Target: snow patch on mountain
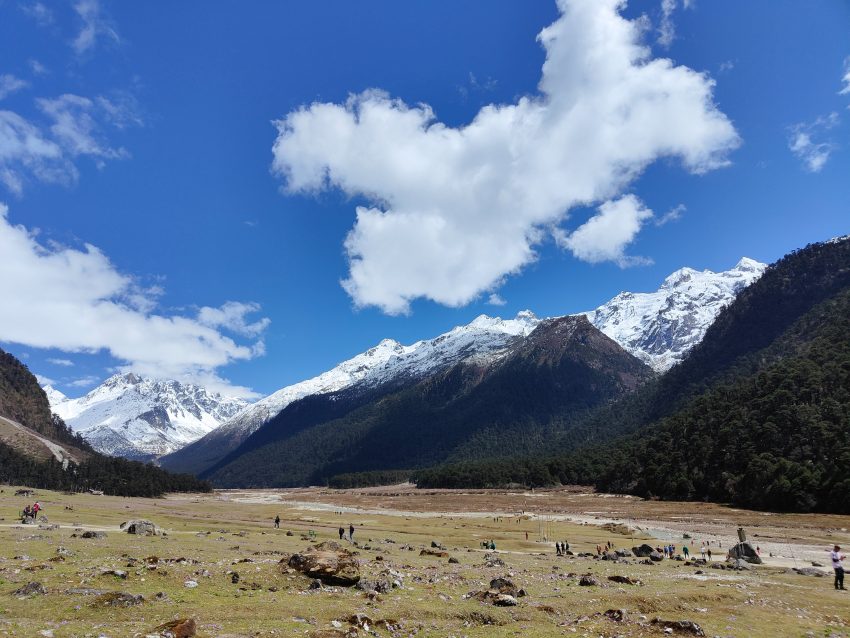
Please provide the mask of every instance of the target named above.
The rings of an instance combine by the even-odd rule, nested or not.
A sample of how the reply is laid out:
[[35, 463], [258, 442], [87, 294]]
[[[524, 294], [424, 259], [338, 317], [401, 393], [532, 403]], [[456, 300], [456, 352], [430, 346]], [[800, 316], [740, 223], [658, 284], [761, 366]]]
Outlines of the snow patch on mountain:
[[666, 278], [658, 291], [650, 293], [623, 292], [593, 311], [584, 313], [594, 325], [632, 354], [659, 372], [665, 371], [680, 362], [691, 349], [702, 340], [706, 331], [722, 309], [734, 300], [738, 293], [758, 279], [768, 266], [748, 258], [742, 258], [732, 270], [716, 273], [709, 270], [698, 271], [688, 267], [677, 270]]
[[53, 412], [57, 414], [76, 432], [81, 434], [95, 449], [106, 454], [135, 458], [152, 458], [177, 450], [209, 433], [248, 405], [244, 400], [222, 396], [208, 391], [199, 386], [174, 381], [149, 379], [130, 373], [113, 376], [83, 397], [71, 399], [52, 389], [48, 394]]

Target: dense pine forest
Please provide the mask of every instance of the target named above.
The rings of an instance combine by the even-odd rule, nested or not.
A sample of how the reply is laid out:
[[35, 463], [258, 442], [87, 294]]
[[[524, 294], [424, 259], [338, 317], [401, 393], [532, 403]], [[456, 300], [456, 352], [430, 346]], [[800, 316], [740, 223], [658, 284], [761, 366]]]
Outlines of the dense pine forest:
[[711, 500], [770, 510], [850, 512], [850, 373], [850, 240], [812, 245], [781, 259], [719, 316], [703, 341], [682, 364], [625, 399], [596, 411], [574, 429], [574, 453], [497, 458], [418, 471], [415, 478], [421, 487], [475, 487], [514, 484], [543, 486], [561, 483], [593, 484], [597, 489], [666, 499]]

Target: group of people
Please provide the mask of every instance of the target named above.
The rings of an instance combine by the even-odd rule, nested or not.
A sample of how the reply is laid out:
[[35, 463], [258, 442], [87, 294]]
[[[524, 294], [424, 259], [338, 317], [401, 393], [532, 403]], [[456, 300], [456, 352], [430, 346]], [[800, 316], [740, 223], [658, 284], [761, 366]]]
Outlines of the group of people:
[[[353, 543], [353, 536], [355, 532], [355, 528], [353, 524], [349, 524], [349, 541]], [[339, 539], [342, 540], [345, 538], [345, 528], [341, 525], [338, 530], [339, 535]]]
[[570, 547], [569, 543], [566, 541], [561, 542], [563, 543], [556, 542], [556, 556], [566, 556], [568, 551], [569, 551]]
[[481, 547], [486, 550], [494, 550], [496, 549], [496, 545], [494, 541], [492, 540], [486, 540], [481, 542]]
[[23, 508], [21, 515], [21, 519], [22, 523], [34, 522], [42, 508], [41, 504], [37, 501], [32, 505], [28, 505]]

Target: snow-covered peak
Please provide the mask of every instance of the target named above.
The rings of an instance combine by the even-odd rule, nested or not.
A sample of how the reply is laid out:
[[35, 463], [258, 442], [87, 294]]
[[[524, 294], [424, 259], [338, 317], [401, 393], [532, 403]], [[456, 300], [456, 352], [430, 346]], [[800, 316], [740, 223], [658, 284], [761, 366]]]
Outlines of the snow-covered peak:
[[208, 433], [248, 405], [244, 400], [220, 396], [194, 384], [185, 384], [177, 381], [145, 378], [133, 373], [114, 375], [82, 397], [51, 403], [52, 408], [74, 431], [78, 432], [100, 451], [109, 454], [140, 458], [158, 456], [178, 449]]
[[58, 390], [48, 384], [43, 386], [44, 391], [47, 396], [49, 403], [52, 408], [68, 400], [68, 397]]
[[745, 257], [730, 270], [717, 273], [707, 270], [700, 271], [690, 268], [679, 269], [665, 279], [658, 291], [650, 293], [621, 293], [595, 310], [585, 314], [594, 325], [628, 351], [658, 371], [665, 371], [683, 359], [689, 350], [699, 342], [720, 311], [734, 299], [739, 292], [759, 278], [767, 265]]

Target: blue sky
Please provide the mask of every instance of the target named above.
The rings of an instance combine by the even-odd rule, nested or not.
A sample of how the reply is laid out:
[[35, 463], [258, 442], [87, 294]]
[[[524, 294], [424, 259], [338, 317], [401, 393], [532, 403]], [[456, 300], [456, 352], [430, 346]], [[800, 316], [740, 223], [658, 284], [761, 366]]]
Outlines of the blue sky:
[[321, 372], [389, 336], [405, 343], [431, 337], [482, 314], [512, 316], [526, 307], [543, 317], [593, 308], [623, 290], [654, 290], [667, 274], [685, 265], [716, 270], [731, 268], [742, 255], [769, 262], [807, 243], [850, 232], [850, 62], [850, 7], [839, 0], [805, 4], [782, 0], [599, 1], [427, 2], [177, 3], [41, 2], [0, 1], [0, 203], [0, 294], [0, 345], [74, 397], [120, 368], [196, 380], [220, 389], [264, 394]]

